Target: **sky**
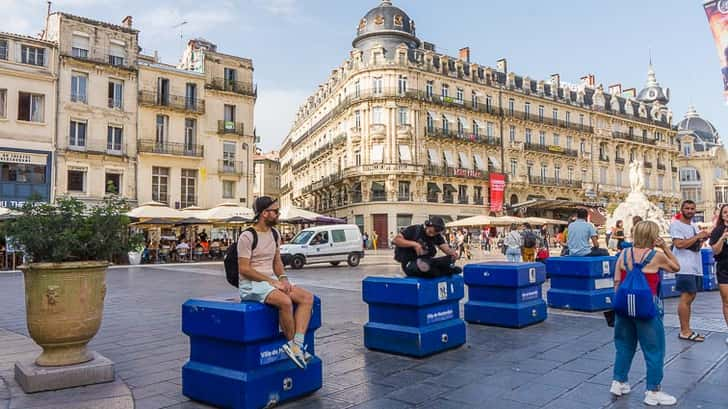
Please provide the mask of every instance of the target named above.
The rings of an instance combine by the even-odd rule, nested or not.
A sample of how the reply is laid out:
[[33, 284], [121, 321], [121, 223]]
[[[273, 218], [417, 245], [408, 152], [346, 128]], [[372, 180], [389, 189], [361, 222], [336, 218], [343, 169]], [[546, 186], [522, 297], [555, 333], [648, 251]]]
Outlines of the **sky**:
[[[671, 107], [675, 124], [682, 119], [691, 103], [703, 117], [712, 122], [724, 137], [728, 137], [728, 114], [723, 94], [719, 60], [701, 0], [554, 0], [550, 1], [436, 0], [394, 0], [393, 4], [405, 10], [416, 22], [418, 38], [436, 44], [439, 52], [456, 56], [459, 48], [470, 46], [472, 62], [493, 67], [499, 58], [507, 58], [510, 71], [536, 79], [547, 80], [551, 74], [560, 73], [562, 81], [576, 84], [582, 76], [591, 73], [605, 86], [621, 82], [624, 89], [644, 87], [651, 54], [659, 83], [671, 91]], [[381, 0], [155, 0], [55, 0], [52, 9], [119, 24], [126, 14], [133, 16], [144, 54], [158, 51], [164, 62], [174, 64], [178, 62], [187, 39], [201, 37], [216, 43], [219, 51], [253, 59], [258, 90], [255, 123], [263, 151], [277, 149], [289, 130], [299, 105], [327, 79], [331, 71], [346, 60], [360, 19], [369, 9], [378, 5]], [[44, 0], [0, 0], [0, 31], [32, 35], [40, 32], [47, 6]], [[182, 29], [173, 27], [186, 21]]]

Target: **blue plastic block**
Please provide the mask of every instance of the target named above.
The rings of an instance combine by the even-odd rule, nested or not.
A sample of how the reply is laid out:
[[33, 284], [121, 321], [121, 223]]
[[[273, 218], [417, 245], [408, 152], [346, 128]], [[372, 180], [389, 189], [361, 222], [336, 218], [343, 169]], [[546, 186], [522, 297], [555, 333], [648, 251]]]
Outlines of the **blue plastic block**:
[[706, 265], [704, 268], [704, 272], [709, 271], [708, 273], [703, 275], [703, 291], [713, 291], [718, 290], [719, 286], [717, 280], [717, 276], [715, 272], [715, 266], [709, 266], [712, 268], [708, 269]]
[[459, 275], [430, 279], [409, 277], [405, 278], [391, 277], [369, 277], [364, 280], [362, 287], [363, 301], [369, 304], [388, 304], [418, 306], [430, 305], [446, 301], [459, 300], [464, 297], [464, 286], [463, 277]]
[[394, 324], [404, 326], [423, 327], [441, 321], [460, 318], [459, 300], [453, 300], [427, 306], [415, 307], [406, 305], [384, 304], [369, 304], [369, 321], [388, 324]]
[[551, 277], [560, 276], [601, 278], [608, 277], [612, 277], [616, 264], [617, 258], [614, 256], [592, 257], [575, 257], [568, 256], [564, 257], [551, 257], [546, 260], [546, 269]]
[[701, 249], [702, 264], [711, 264], [715, 263], [715, 259], [714, 258], [712, 249], [706, 248]]
[[366, 323], [364, 327], [364, 339], [366, 348], [397, 354], [419, 357], [423, 357], [446, 350], [456, 348], [465, 343], [466, 337], [466, 325], [461, 319], [451, 319], [421, 327], [416, 327], [370, 322]]
[[608, 288], [614, 288], [614, 281], [613, 277], [597, 278], [569, 277], [570, 276], [555, 276], [551, 278], [551, 288], [570, 290], [588, 291], [605, 289]]
[[310, 394], [321, 388], [323, 376], [321, 359], [314, 357], [309, 363], [305, 370], [300, 369], [288, 360], [278, 362], [257, 371], [248, 372], [231, 370], [217, 366], [194, 361], [190, 361], [183, 366], [182, 373], [183, 382], [182, 391], [184, 395], [194, 400], [207, 403], [221, 408], [242, 409], [254, 409], [271, 407], [278, 403], [287, 401]]
[[676, 279], [672, 278], [673, 279], [663, 279], [660, 284], [661, 298], [672, 298], [680, 296], [680, 292], [676, 291], [675, 286], [676, 288]]
[[240, 302], [237, 297], [230, 298], [217, 297], [189, 300], [182, 307], [182, 331], [190, 337], [190, 358], [182, 372], [183, 393], [192, 399], [225, 408], [242, 409], [263, 408], [273, 402], [281, 402], [308, 394], [320, 388], [322, 384], [322, 363], [315, 355], [314, 331], [321, 326], [321, 299], [315, 298], [310, 324], [305, 337], [308, 352], [314, 355], [306, 370], [299, 369], [285, 354], [281, 348], [286, 341], [278, 326], [278, 310], [265, 304], [254, 302]]
[[464, 297], [464, 284], [462, 276], [456, 276], [431, 279], [417, 278], [394, 278], [368, 277], [363, 282], [363, 300], [369, 304], [369, 321], [364, 327], [364, 341], [366, 347], [392, 353], [420, 357], [429, 355], [459, 346], [465, 343], [465, 323], [460, 317], [459, 301]]
[[472, 323], [499, 326], [513, 328], [520, 328], [540, 322], [544, 321], [547, 317], [547, 308], [546, 303], [541, 299], [531, 301], [517, 304], [482, 301], [470, 301], [466, 303], [464, 308], [465, 320]]
[[614, 296], [614, 288], [590, 291], [582, 291], [558, 289], [551, 288], [547, 294], [548, 306], [555, 308], [569, 309], [574, 310], [592, 312], [613, 308], [612, 303]]
[[467, 264], [464, 268], [464, 275], [465, 283], [469, 286], [512, 287], [525, 287], [543, 283], [546, 279], [546, 271], [543, 263], [517, 263], [495, 262], [485, 262], [487, 263]]
[[534, 286], [515, 288], [497, 287], [468, 286], [468, 299], [471, 301], [482, 301], [498, 303], [518, 304], [542, 299], [542, 290], [541, 285], [532, 285]]

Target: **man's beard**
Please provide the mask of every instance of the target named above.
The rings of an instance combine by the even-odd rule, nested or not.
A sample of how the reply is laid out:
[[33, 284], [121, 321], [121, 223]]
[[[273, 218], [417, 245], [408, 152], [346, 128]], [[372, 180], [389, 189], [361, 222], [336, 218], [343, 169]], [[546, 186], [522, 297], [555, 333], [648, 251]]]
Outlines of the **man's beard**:
[[273, 220], [265, 220], [265, 222], [266, 226], [271, 227], [273, 227], [277, 225], [278, 221], [279, 220], [275, 219]]
[[683, 212], [681, 212], [681, 216], [686, 220], [690, 220], [695, 216], [693, 215], [694, 216], [689, 216], [687, 215]]

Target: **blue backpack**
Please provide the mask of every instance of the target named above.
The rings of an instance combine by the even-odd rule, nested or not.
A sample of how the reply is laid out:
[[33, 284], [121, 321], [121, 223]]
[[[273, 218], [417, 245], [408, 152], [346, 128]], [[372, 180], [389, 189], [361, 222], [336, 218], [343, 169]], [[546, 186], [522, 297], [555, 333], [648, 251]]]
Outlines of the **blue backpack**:
[[628, 268], [627, 259], [627, 254], [630, 254], [632, 259], [632, 269], [628, 271], [627, 277], [622, 282], [615, 295], [614, 310], [620, 316], [644, 320], [652, 319], [658, 315], [658, 310], [655, 304], [652, 291], [649, 286], [645, 274], [641, 271], [645, 266], [649, 264], [657, 252], [653, 249], [641, 262], [636, 263], [634, 259], [634, 249], [623, 250], [624, 257], [623, 262], [626, 270]]

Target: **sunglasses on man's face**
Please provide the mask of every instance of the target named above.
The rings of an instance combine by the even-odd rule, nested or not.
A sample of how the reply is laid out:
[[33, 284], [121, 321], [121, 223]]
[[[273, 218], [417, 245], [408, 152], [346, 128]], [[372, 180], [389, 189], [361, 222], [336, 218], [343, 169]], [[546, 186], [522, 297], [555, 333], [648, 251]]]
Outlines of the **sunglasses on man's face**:
[[277, 214], [278, 214], [280, 213], [280, 209], [266, 209], [265, 211], [273, 212]]

